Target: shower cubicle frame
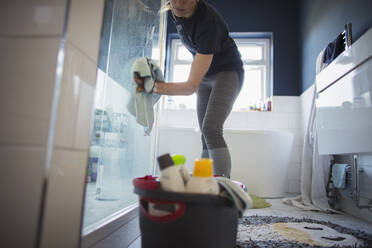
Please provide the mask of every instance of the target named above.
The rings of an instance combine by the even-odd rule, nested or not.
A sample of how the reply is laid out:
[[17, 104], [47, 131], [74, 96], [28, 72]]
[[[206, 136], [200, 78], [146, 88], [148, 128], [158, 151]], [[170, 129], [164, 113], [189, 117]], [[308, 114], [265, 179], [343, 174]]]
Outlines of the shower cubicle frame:
[[[91, 247], [113, 234], [121, 234], [122, 239], [120, 245], [130, 244], [134, 240], [140, 236], [139, 229], [135, 227], [138, 225], [138, 202], [110, 216], [98, 225], [96, 225], [85, 232], [82, 237], [81, 243], [81, 247]], [[164, 70], [164, 66], [166, 46], [166, 12], [159, 12], [160, 19], [159, 28], [159, 65], [163, 72]], [[154, 154], [156, 154], [157, 140], [158, 131], [157, 130], [157, 122], [159, 114], [159, 104], [157, 104], [154, 113], [154, 122], [153, 131], [155, 137], [153, 147]], [[156, 157], [154, 156], [152, 171], [153, 175], [156, 171]], [[161, 0], [161, 7], [167, 0]]]

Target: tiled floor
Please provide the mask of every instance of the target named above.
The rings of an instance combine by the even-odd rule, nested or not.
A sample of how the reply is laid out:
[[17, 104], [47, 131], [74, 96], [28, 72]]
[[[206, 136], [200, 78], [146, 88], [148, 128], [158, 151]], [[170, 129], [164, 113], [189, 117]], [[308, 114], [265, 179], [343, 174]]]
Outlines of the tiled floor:
[[128, 248], [141, 248], [141, 238], [140, 237], [136, 239]]
[[[366, 232], [372, 234], [372, 223], [367, 222], [348, 215], [333, 214], [329, 214], [317, 212], [300, 210], [300, 209], [283, 204], [281, 199], [269, 199], [268, 202], [272, 204], [272, 206], [268, 208], [260, 209], [253, 209], [246, 211], [245, 215], [248, 216], [256, 215], [263, 216], [293, 217], [298, 218], [310, 218], [323, 221], [329, 221], [333, 223], [348, 227], [349, 228]], [[141, 248], [141, 240], [139, 236], [128, 248]]]

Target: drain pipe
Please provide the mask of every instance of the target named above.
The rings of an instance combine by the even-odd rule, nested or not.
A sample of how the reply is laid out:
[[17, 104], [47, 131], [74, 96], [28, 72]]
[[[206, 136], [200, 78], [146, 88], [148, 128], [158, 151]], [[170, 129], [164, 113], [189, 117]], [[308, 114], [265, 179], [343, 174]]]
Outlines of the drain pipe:
[[359, 173], [363, 173], [363, 169], [358, 169], [358, 161], [357, 155], [354, 155], [353, 157], [352, 172], [352, 195], [353, 199], [355, 202], [357, 207], [361, 209], [366, 208], [371, 211], [372, 207], [371, 199], [367, 205], [360, 205], [360, 195], [359, 191], [360, 187], [359, 182], [360, 182], [359, 177]]

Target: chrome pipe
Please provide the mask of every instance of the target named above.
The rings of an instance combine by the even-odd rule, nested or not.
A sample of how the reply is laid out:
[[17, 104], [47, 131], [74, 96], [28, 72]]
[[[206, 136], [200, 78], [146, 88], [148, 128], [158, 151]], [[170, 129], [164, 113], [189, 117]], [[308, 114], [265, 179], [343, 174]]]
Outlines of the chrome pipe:
[[370, 210], [372, 209], [372, 206], [371, 199], [367, 205], [360, 205], [360, 195], [359, 191], [360, 187], [359, 183], [360, 183], [359, 177], [359, 173], [363, 171], [361, 170], [359, 170], [358, 167], [358, 159], [357, 155], [354, 155], [353, 157], [352, 170], [352, 195], [353, 199], [355, 202], [357, 207], [361, 209], [364, 208], [366, 208]]
[[354, 201], [358, 202], [359, 200], [359, 185], [358, 168], [357, 155], [355, 155], [353, 156], [352, 171], [352, 194]]

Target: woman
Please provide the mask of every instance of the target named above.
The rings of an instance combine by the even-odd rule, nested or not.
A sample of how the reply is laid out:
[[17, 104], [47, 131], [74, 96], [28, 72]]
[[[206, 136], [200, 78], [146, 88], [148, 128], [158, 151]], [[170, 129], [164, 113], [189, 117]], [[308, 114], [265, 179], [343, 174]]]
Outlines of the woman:
[[[243, 65], [236, 44], [229, 35], [227, 26], [218, 12], [209, 4], [202, 0], [170, 0], [165, 7], [169, 10], [170, 17], [176, 26], [179, 35], [183, 44], [193, 54], [193, 60], [187, 82], [174, 83], [168, 82], [156, 82], [153, 91], [159, 94], [170, 95], [190, 95], [196, 92], [197, 96], [197, 112], [200, 129], [203, 148], [201, 157], [213, 159], [214, 174], [227, 177], [230, 177], [231, 164], [231, 157], [226, 143], [223, 136], [223, 125], [230, 112], [242, 86], [244, 76]], [[134, 78], [138, 86], [137, 91], [143, 91], [143, 81], [139, 78]]]

